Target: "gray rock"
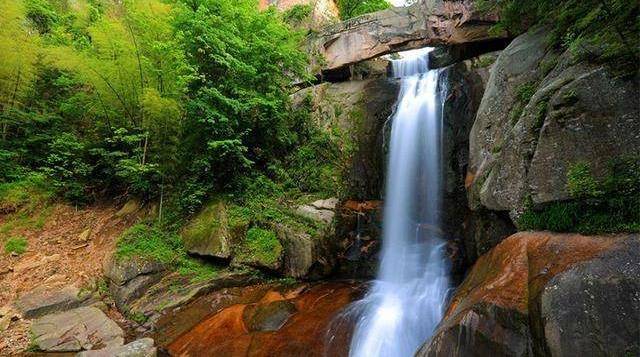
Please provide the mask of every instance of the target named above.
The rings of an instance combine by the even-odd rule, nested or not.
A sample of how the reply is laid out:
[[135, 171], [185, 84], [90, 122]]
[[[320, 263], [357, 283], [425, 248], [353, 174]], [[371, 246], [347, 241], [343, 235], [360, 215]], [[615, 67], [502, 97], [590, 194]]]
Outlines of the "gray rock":
[[320, 209], [310, 205], [303, 205], [296, 208], [296, 213], [302, 216], [321, 222], [325, 224], [330, 224], [333, 220], [335, 214], [332, 210]]
[[157, 349], [154, 345], [154, 340], [150, 338], [143, 338], [122, 346], [81, 352], [76, 355], [76, 357], [153, 357], [157, 356]]
[[127, 307], [130, 303], [144, 295], [147, 290], [162, 278], [162, 273], [154, 273], [156, 274], [142, 275], [137, 276], [121, 286], [113, 284], [110, 285], [110, 290], [117, 307], [122, 311], [126, 311]]
[[579, 265], [555, 277], [546, 285], [541, 298], [541, 325], [543, 330], [541, 334], [546, 342], [545, 352], [553, 356], [640, 356], [640, 236], [636, 236], [625, 241], [623, 247], [593, 260]]
[[54, 312], [65, 311], [80, 306], [85, 301], [88, 296], [80, 297], [80, 291], [74, 286], [67, 286], [62, 288], [58, 287], [41, 286], [21, 296], [15, 303], [16, 308], [24, 318], [33, 318], [42, 316]]
[[598, 179], [604, 177], [609, 160], [639, 153], [640, 141], [640, 106], [638, 78], [624, 79], [616, 77], [605, 67], [575, 62], [569, 52], [558, 54], [547, 48], [547, 32], [541, 27], [516, 38], [500, 55], [494, 66], [470, 136], [469, 197], [471, 207], [477, 209], [482, 207], [492, 210], [509, 212], [514, 219], [523, 211], [528, 197], [536, 206], [567, 199], [569, 195], [566, 186], [568, 169], [576, 163], [586, 163]]
[[81, 307], [68, 311], [44, 316], [34, 321], [32, 327], [34, 342], [39, 349], [48, 352], [68, 352], [107, 347], [108, 348], [120, 346], [124, 343], [124, 332], [115, 322], [111, 320], [99, 309], [92, 307]]
[[291, 316], [297, 312], [295, 305], [289, 301], [284, 300], [280, 301], [275, 301], [270, 303], [257, 305], [254, 309], [244, 311], [246, 312], [250, 311], [250, 316], [245, 316], [245, 321], [249, 331], [277, 331], [284, 325]]
[[144, 259], [137, 257], [118, 258], [113, 256], [104, 263], [104, 274], [110, 281], [119, 286], [123, 285], [139, 275], [143, 275], [157, 273], [165, 270], [163, 264], [157, 261], [148, 259]]
[[314, 202], [310, 204], [317, 209], [331, 210], [335, 210], [336, 207], [338, 203], [338, 199], [336, 198], [329, 198], [327, 199], [314, 201]]

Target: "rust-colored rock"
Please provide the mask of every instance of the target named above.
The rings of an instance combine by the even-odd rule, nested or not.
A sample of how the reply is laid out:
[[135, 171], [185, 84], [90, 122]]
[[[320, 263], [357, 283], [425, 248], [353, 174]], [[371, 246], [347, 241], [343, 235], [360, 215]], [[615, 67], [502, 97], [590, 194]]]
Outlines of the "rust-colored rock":
[[[284, 289], [275, 287], [256, 295], [253, 287], [247, 288], [247, 294], [251, 295], [250, 303], [240, 294], [239, 299], [245, 302], [228, 306], [207, 318], [169, 344], [168, 351], [175, 356], [312, 356], [324, 356], [326, 347], [325, 338], [334, 317], [347, 305], [362, 294], [361, 285], [351, 283], [323, 283], [312, 286], [306, 285]], [[278, 314], [284, 310], [289, 315], [283, 325], [276, 329], [272, 323], [267, 330], [254, 327], [257, 320], [265, 321], [269, 312]], [[330, 354], [346, 354], [348, 343], [344, 344], [342, 353], [332, 350]]]

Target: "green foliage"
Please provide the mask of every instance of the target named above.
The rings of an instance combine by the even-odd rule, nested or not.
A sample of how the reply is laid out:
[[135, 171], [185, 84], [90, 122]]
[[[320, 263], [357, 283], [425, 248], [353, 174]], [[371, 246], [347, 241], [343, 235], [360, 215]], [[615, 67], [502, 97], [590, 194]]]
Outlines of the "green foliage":
[[292, 7], [283, 13], [283, 20], [288, 23], [292, 25], [298, 25], [308, 18], [312, 14], [313, 10], [313, 6], [310, 4], [297, 4]]
[[341, 18], [344, 20], [359, 16], [364, 14], [382, 10], [386, 9], [390, 7], [390, 3], [386, 0], [338, 0], [337, 5], [339, 9]]
[[37, 207], [41, 206], [52, 198], [54, 194], [49, 184], [44, 176], [40, 174], [31, 174], [20, 180], [7, 183], [0, 183], [0, 212], [13, 212], [22, 209], [27, 212], [31, 212]]
[[640, 157], [627, 157], [611, 161], [608, 175], [602, 180], [598, 180], [592, 175], [589, 166], [583, 163], [577, 163], [568, 170], [567, 177], [567, 186], [572, 199], [565, 202], [556, 202], [541, 208], [536, 209], [529, 203], [526, 210], [518, 221], [518, 228], [523, 229], [544, 229], [562, 232], [578, 232], [586, 234], [625, 232], [640, 232]]
[[165, 264], [176, 264], [181, 255], [182, 249], [182, 243], [179, 236], [174, 233], [166, 231], [156, 226], [150, 226], [143, 224], [136, 224], [123, 233], [117, 243], [116, 255], [118, 258], [139, 257], [156, 260]]
[[23, 237], [10, 237], [4, 244], [4, 249], [5, 253], [9, 254], [13, 253], [18, 254], [23, 254], [27, 249], [28, 244], [27, 240]]
[[277, 263], [282, 253], [283, 248], [276, 235], [273, 231], [263, 229], [258, 227], [254, 227], [248, 230], [246, 237], [241, 249], [240, 254], [242, 260], [248, 259], [258, 261], [266, 265], [273, 265]]
[[514, 35], [520, 34], [536, 23], [548, 25], [552, 29], [551, 44], [564, 49], [569, 49], [579, 59], [614, 64], [618, 69], [630, 73], [636, 72], [638, 68], [637, 58], [640, 54], [640, 24], [638, 20], [640, 4], [636, 1], [616, 0], [573, 0], [565, 1], [543, 0], [478, 0], [478, 7], [482, 10], [500, 13], [500, 22], [493, 31], [505, 31]]

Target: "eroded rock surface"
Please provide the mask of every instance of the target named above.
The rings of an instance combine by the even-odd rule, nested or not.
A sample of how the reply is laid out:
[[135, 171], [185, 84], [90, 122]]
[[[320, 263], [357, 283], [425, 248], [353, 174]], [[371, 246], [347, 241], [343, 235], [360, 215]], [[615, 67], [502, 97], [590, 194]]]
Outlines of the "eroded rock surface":
[[106, 347], [108, 348], [121, 346], [124, 342], [124, 332], [115, 322], [111, 320], [100, 310], [94, 307], [82, 307], [68, 311], [44, 316], [34, 321], [32, 328], [34, 342], [40, 350], [51, 352], [66, 352], [88, 350]]

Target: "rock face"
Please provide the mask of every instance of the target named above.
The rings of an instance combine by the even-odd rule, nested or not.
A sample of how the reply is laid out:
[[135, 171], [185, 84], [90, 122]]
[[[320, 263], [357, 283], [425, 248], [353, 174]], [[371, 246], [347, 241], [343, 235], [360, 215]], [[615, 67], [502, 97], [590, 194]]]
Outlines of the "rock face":
[[516, 38], [499, 56], [494, 66], [470, 136], [470, 161], [468, 175], [470, 203], [473, 209], [484, 208], [495, 211], [509, 211], [512, 218], [517, 218], [525, 206], [525, 201], [530, 199], [534, 206], [567, 199], [569, 195], [566, 186], [568, 169], [576, 163], [587, 163], [597, 178], [602, 178], [609, 160], [640, 152], [640, 106], [638, 77], [628, 80], [617, 78], [605, 67], [575, 62], [570, 53], [556, 53], [547, 46], [547, 33], [544, 28], [536, 28]]
[[522, 356], [545, 355], [564, 356], [587, 355], [637, 355], [640, 351], [640, 267], [640, 235], [600, 236], [587, 237], [575, 234], [555, 234], [547, 232], [522, 232], [508, 238], [480, 258], [454, 296], [442, 322], [429, 342], [418, 352], [417, 356]]
[[32, 326], [34, 342], [40, 350], [51, 352], [64, 352], [88, 350], [105, 347], [109, 348], [121, 346], [124, 341], [124, 334], [121, 328], [100, 310], [94, 307], [82, 307], [61, 313], [48, 315], [35, 320]]
[[473, 1], [465, 0], [448, 1], [444, 0], [422, 0], [409, 7], [393, 8], [365, 15], [323, 28], [317, 36], [311, 38], [309, 45], [311, 53], [323, 59], [317, 69], [331, 70], [389, 53], [432, 45], [445, 44], [457, 44], [486, 41], [502, 37], [489, 34], [489, 30], [497, 20], [497, 16], [481, 14], [473, 9]]
[[[302, 103], [305, 99], [310, 102], [312, 117], [318, 127], [322, 128], [333, 136], [338, 132], [341, 136], [339, 142], [341, 155], [340, 170], [341, 194], [337, 202], [331, 202], [331, 207], [335, 203], [335, 238], [325, 246], [328, 250], [323, 253], [324, 260], [336, 258], [338, 272], [341, 276], [366, 277], [373, 275], [375, 271], [379, 224], [380, 201], [384, 184], [385, 133], [388, 129], [388, 118], [392, 113], [399, 89], [397, 81], [381, 77], [337, 83], [325, 83], [299, 91], [294, 95], [293, 102]], [[316, 202], [313, 211], [323, 211], [321, 207], [324, 203]]]

